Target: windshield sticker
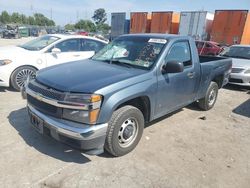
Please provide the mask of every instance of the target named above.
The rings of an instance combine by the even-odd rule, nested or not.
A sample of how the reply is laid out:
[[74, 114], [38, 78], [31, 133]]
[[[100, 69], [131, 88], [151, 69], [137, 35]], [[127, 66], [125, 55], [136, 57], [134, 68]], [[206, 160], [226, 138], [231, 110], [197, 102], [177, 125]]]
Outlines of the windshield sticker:
[[165, 39], [161, 39], [151, 38], [151, 40], [150, 38], [148, 42], [150, 43], [154, 43], [165, 44], [167, 43], [167, 40]]

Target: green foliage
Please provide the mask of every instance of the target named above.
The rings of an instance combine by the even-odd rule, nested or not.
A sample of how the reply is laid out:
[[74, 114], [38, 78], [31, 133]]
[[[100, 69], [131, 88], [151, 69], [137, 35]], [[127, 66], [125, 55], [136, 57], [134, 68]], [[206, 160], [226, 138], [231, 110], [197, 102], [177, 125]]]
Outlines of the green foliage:
[[49, 19], [42, 14], [38, 13], [34, 14], [34, 16], [31, 16], [27, 17], [26, 15], [15, 12], [10, 15], [7, 11], [3, 11], [0, 15], [0, 22], [4, 24], [14, 23], [17, 24], [27, 24], [31, 25], [46, 26], [55, 26], [55, 22], [54, 21]]
[[92, 21], [88, 20], [81, 20], [75, 24], [75, 28], [78, 29], [82, 30], [80, 29], [82, 29], [87, 32], [94, 32], [96, 31], [96, 27], [94, 23]]
[[75, 25], [73, 24], [66, 24], [65, 27], [66, 30], [71, 30], [71, 31], [75, 30]]
[[5, 23], [3, 24], [10, 23], [11, 19], [11, 18], [7, 11], [3, 11], [0, 16], [0, 22]]
[[107, 15], [105, 9], [101, 8], [100, 8], [96, 10], [95, 10], [94, 14], [92, 18], [95, 22], [96, 25], [103, 24], [107, 21]]
[[104, 23], [102, 24], [97, 25], [97, 30], [102, 32], [104, 34], [108, 34], [110, 29], [112, 28], [108, 25], [109, 24]]

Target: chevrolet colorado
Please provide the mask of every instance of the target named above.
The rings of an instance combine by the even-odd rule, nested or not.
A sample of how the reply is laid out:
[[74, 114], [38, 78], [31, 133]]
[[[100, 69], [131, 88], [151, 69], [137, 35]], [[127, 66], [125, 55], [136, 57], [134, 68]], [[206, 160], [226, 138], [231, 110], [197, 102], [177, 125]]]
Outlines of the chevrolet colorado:
[[192, 38], [183, 36], [160, 34], [135, 34], [121, 36], [109, 44], [90, 59], [68, 63], [43, 69], [37, 72], [36, 78], [28, 81], [22, 91], [23, 96], [27, 98], [27, 108], [32, 125], [41, 133], [46, 134], [62, 142], [81, 149], [90, 154], [100, 154], [105, 150], [114, 156], [121, 156], [127, 154], [135, 148], [141, 138], [145, 124], [194, 102], [198, 102], [202, 110], [209, 110], [214, 106], [218, 93], [218, 89], [227, 84], [232, 65], [232, 59], [220, 57], [199, 57], [195, 43]]

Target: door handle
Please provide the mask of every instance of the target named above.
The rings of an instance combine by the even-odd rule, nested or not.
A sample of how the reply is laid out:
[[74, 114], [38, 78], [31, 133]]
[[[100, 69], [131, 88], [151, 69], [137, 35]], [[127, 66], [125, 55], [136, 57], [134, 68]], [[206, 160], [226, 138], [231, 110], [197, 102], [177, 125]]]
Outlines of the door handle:
[[196, 75], [195, 74], [194, 72], [190, 72], [186, 75], [190, 78], [192, 78]]
[[79, 57], [81, 55], [78, 54], [76, 54], [72, 56], [76, 57]]

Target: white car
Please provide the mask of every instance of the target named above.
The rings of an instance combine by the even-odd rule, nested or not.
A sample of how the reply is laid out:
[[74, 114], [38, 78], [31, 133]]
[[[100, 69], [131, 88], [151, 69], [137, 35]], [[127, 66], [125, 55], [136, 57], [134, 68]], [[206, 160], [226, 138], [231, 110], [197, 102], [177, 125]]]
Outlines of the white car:
[[221, 56], [229, 57], [232, 58], [233, 63], [232, 67], [232, 71], [230, 75], [229, 83], [232, 84], [244, 86], [250, 86], [250, 45], [234, 45], [222, 52]]
[[52, 35], [46, 35], [33, 40], [26, 43], [22, 45], [16, 46], [12, 46], [0, 47], [0, 86], [7, 87], [11, 86], [18, 91], [24, 84], [28, 76], [34, 77], [37, 70], [54, 65], [63, 63], [91, 58], [94, 54], [105, 46], [108, 42], [92, 37], [76, 35], [70, 35], [54, 34]]

